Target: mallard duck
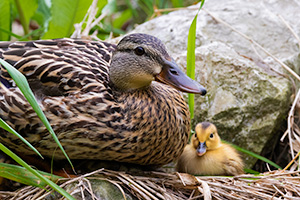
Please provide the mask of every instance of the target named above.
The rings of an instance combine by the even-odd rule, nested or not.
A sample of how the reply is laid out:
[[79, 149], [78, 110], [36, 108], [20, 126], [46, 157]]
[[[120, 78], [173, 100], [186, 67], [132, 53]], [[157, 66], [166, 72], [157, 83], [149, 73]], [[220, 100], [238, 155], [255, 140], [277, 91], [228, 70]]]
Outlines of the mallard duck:
[[198, 175], [237, 175], [243, 173], [243, 162], [238, 154], [235, 149], [228, 144], [223, 143], [218, 135], [216, 126], [214, 124], [207, 122], [203, 122], [196, 125], [195, 132], [191, 139], [191, 141], [185, 148], [177, 163], [177, 171], [182, 172]]
[[[196, 93], [204, 95], [206, 91], [200, 84], [187, 77], [168, 54], [164, 45], [158, 38], [144, 34], [131, 34], [123, 38], [117, 46], [105, 42], [76, 39], [60, 39], [23, 42], [0, 42], [0, 57], [7, 61], [27, 77], [29, 83], [39, 103], [70, 159], [82, 159], [109, 160], [132, 163], [143, 165], [161, 165], [171, 162], [181, 154], [187, 142], [190, 129], [189, 111], [185, 102], [178, 90], [185, 92]], [[6, 70], [2, 66], [1, 70], [0, 107], [0, 117], [4, 120], [41, 152], [44, 156], [56, 159], [65, 159], [64, 155], [57, 149], [57, 145], [12, 80]], [[0, 142], [25, 155], [34, 155], [32, 151], [17, 138], [8, 132], [0, 130]]]

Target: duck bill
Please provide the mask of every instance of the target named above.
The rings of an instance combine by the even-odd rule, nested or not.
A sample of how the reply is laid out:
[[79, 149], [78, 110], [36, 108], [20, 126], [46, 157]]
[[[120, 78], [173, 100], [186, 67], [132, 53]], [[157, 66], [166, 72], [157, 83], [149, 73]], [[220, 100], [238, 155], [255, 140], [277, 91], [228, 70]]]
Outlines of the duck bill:
[[200, 142], [197, 148], [197, 155], [199, 156], [203, 156], [206, 152], [206, 143], [204, 142], [202, 143]]
[[199, 94], [204, 95], [206, 94], [206, 89], [201, 85], [197, 82], [188, 77], [178, 66], [175, 62], [174, 60], [168, 61], [170, 60], [164, 60], [164, 64], [161, 73], [156, 76], [156, 80], [163, 83], [170, 85], [175, 88], [183, 92]]

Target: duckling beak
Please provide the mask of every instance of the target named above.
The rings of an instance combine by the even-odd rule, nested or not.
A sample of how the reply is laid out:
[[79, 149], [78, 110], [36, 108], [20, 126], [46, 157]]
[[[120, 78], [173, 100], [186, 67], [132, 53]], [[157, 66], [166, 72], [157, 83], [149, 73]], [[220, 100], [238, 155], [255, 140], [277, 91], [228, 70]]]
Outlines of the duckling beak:
[[197, 148], [197, 155], [200, 156], [204, 155], [206, 152], [206, 143], [204, 142], [202, 143], [200, 142]]
[[163, 83], [170, 85], [175, 88], [183, 92], [199, 94], [204, 95], [206, 94], [206, 89], [201, 85], [197, 82], [188, 77], [178, 66], [173, 59], [171, 61], [164, 59], [164, 62], [162, 70], [156, 77], [156, 80]]

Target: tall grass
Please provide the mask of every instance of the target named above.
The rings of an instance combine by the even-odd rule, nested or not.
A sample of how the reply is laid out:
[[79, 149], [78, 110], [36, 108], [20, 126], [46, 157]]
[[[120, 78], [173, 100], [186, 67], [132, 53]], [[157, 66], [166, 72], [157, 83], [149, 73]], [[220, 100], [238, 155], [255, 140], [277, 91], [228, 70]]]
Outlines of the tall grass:
[[[25, 181], [22, 183], [30, 183], [39, 187], [45, 187], [45, 185], [48, 185], [56, 191], [58, 192], [66, 198], [70, 200], [75, 200], [75, 198], [73, 197], [68, 193], [49, 179], [50, 178], [47, 178], [41, 173], [31, 167], [19, 157], [12, 152], [2, 144], [0, 142], [0, 149], [5, 153], [12, 158], [19, 164], [22, 166], [32, 174], [38, 178], [37, 182], [33, 182], [33, 180], [28, 180], [28, 177], [32, 177], [30, 174], [26, 177], [27, 176], [23, 177], [23, 169], [21, 168], [17, 169], [16, 167], [6, 166], [2, 164], [1, 166], [6, 168], [6, 170], [2, 172], [1, 176], [15, 180], [16, 176], [20, 182]], [[8, 169], [12, 170], [8, 175], [7, 173]], [[16, 173], [13, 173], [15, 169]]]
[[[70, 160], [59, 141], [52, 128], [46, 117], [39, 106], [34, 96], [24, 75], [22, 74], [12, 66], [4, 60], [0, 59], [0, 64], [6, 68], [8, 72], [15, 82], [21, 91], [35, 111], [50, 133], [64, 154], [71, 165], [73, 168], [73, 166]], [[1, 150], [34, 175], [40, 180], [40, 185], [41, 187], [46, 184], [48, 185], [68, 199], [74, 199], [73, 197], [57, 185], [47, 178], [45, 177], [36, 170], [32, 168], [25, 162], [19, 157], [2, 144], [0, 142], [0, 150]], [[9, 126], [1, 119], [0, 122], [0, 126], [4, 129], [19, 137], [23, 141], [31, 148], [41, 157], [43, 156], [30, 144], [14, 130]], [[16, 174], [11, 173], [7, 174], [8, 173], [0, 174], [3, 178], [4, 177], [14, 180]], [[2, 88], [6, 86], [1, 85]], [[22, 180], [21, 176], [19, 180]]]
[[[26, 77], [16, 69], [4, 60], [0, 59], [0, 64], [5, 67], [11, 77], [12, 77], [16, 84], [19, 88], [34, 110], [47, 129], [50, 133], [57, 144], [69, 162], [73, 169], [73, 166], [71, 162], [64, 149], [60, 143], [51, 126], [48, 120], [39, 106], [32, 91], [31, 90], [27, 81]], [[8, 127], [3, 127], [4, 129]]]
[[[198, 11], [193, 20], [189, 30], [187, 48], [187, 75], [194, 80], [195, 78], [195, 52], [196, 34], [197, 20], [198, 14], [203, 6], [205, 1], [206, 0], [202, 0], [199, 8]], [[194, 94], [188, 94], [188, 102], [190, 113], [190, 118], [193, 119], [194, 117]]]

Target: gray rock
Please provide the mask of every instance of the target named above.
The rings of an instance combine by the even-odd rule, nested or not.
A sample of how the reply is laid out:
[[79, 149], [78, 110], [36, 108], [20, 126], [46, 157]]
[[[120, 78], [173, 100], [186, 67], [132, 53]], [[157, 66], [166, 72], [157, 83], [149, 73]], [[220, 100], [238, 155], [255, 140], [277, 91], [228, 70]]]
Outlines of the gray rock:
[[[223, 139], [259, 154], [267, 146], [271, 146], [268, 142], [277, 137], [279, 133], [279, 127], [283, 124], [290, 105], [291, 85], [289, 80], [270, 69], [271, 67], [280, 72], [285, 72], [276, 62], [258, 48], [254, 51], [251, 43], [223, 24], [217, 22], [203, 10], [199, 14], [197, 24], [196, 47], [196, 79], [208, 89], [206, 97], [196, 96], [195, 107], [195, 117], [193, 125], [201, 121], [210, 121], [216, 124]], [[262, 0], [247, 1], [231, 0], [225, 1], [211, 0], [205, 2], [205, 8], [226, 22], [239, 31], [247, 35], [263, 46], [268, 51], [278, 58], [296, 67], [300, 65], [298, 52], [297, 41], [277, 15], [280, 14], [294, 27], [296, 31], [300, 31], [300, 26], [298, 21], [300, 17], [299, 6], [296, 1]], [[134, 31], [151, 34], [161, 39], [166, 45], [170, 53], [180, 66], [186, 66], [186, 51], [188, 31], [196, 12], [195, 6], [187, 10], [175, 11], [147, 22], [137, 27]], [[246, 166], [251, 167], [257, 161], [253, 157], [245, 156]]]
[[[64, 189], [76, 199], [79, 200], [91, 200], [95, 199], [108, 200], [120, 200], [125, 199], [130, 200], [134, 199], [129, 194], [125, 193], [122, 192], [119, 187], [118, 187], [114, 184], [106, 180], [98, 178], [99, 179], [82, 179], [81, 181], [68, 184]], [[56, 192], [49, 194], [45, 199], [47, 200], [51, 200], [60, 199], [61, 195]]]

